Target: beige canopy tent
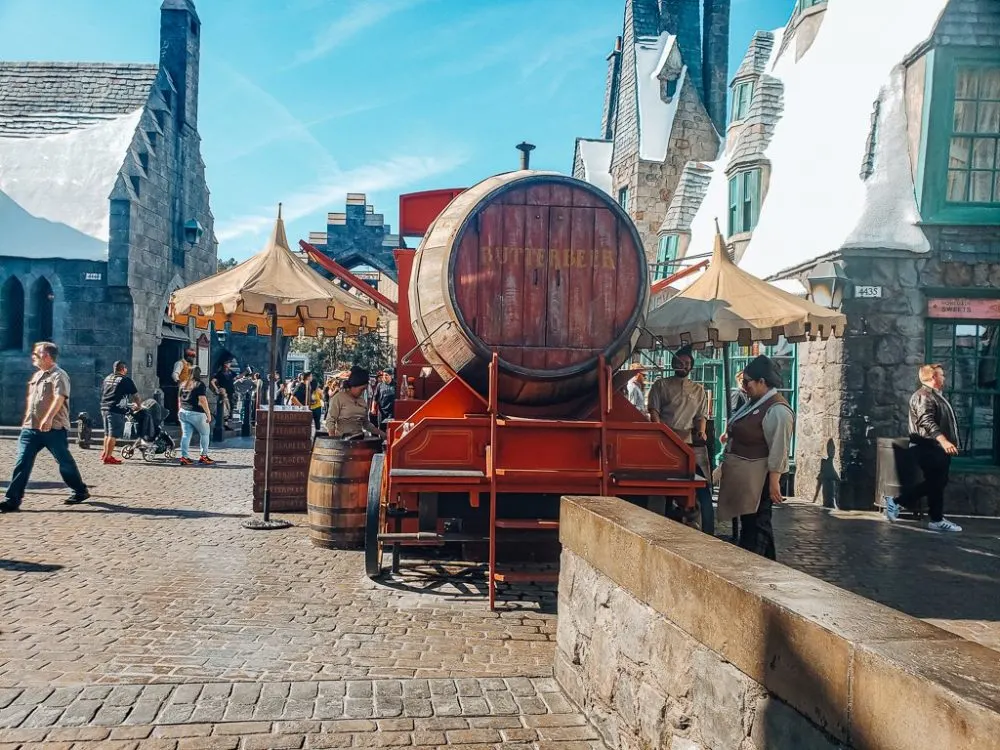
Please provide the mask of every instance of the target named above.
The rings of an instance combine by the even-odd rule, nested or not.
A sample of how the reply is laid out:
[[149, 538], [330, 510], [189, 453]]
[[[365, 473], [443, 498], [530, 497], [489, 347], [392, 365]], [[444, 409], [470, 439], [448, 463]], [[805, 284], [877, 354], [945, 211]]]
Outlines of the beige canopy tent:
[[731, 260], [718, 227], [713, 255], [707, 271], [687, 288], [650, 313], [638, 344], [640, 348], [653, 348], [657, 343], [671, 349], [690, 344], [693, 348], [720, 347], [723, 353], [723, 373], [726, 410], [730, 409], [730, 387], [729, 342], [747, 346], [755, 342], [776, 344], [781, 337], [790, 342], [827, 338], [832, 335], [843, 335], [846, 325], [846, 316], [784, 291], [741, 269]]
[[712, 260], [703, 275], [682, 291], [649, 313], [639, 347], [651, 348], [656, 341], [671, 349], [687, 344], [698, 347], [737, 343], [746, 346], [753, 342], [774, 343], [781, 337], [790, 342], [827, 338], [831, 335], [842, 335], [846, 326], [846, 316], [786, 292], [739, 268], [730, 258], [721, 234], [717, 232]]
[[[216, 328], [245, 333], [252, 325], [260, 333], [270, 334], [270, 360], [269, 379], [276, 368], [278, 329], [289, 335], [296, 335], [301, 331], [308, 335], [345, 333], [352, 335], [377, 326], [378, 311], [323, 277], [294, 255], [289, 248], [279, 204], [278, 216], [271, 236], [261, 252], [234, 268], [214, 275], [174, 292], [170, 301], [168, 315], [174, 322], [183, 323], [193, 320], [198, 327], [206, 328], [212, 323]], [[245, 524], [248, 528], [280, 528], [288, 524], [270, 519], [270, 475], [274, 398], [269, 398], [264, 475], [263, 522], [252, 521]]]

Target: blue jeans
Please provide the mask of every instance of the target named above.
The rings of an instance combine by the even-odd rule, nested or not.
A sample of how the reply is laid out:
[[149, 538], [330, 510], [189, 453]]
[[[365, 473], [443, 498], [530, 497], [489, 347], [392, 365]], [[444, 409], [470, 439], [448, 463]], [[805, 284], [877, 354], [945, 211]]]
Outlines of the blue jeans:
[[182, 430], [180, 446], [182, 458], [187, 458], [190, 444], [194, 431], [198, 432], [200, 440], [200, 454], [207, 457], [210, 439], [210, 432], [207, 417], [203, 412], [186, 410], [181, 409], [178, 415]]
[[5, 493], [6, 499], [17, 503], [22, 500], [33, 468], [36, 456], [44, 449], [48, 450], [57, 462], [62, 479], [79, 497], [87, 493], [87, 487], [83, 481], [76, 463], [69, 449], [67, 429], [53, 429], [46, 432], [34, 429], [23, 428], [18, 439], [18, 452], [10, 483]]
[[715, 530], [715, 510], [713, 504], [713, 494], [711, 484], [696, 490], [696, 499], [701, 510], [702, 530], [703, 532], [714, 536]]

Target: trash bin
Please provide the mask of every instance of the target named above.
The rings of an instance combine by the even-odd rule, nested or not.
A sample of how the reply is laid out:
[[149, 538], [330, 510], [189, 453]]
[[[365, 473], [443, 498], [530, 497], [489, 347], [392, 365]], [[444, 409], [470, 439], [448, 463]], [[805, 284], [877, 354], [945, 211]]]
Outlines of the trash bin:
[[900, 438], [877, 438], [877, 455], [875, 505], [879, 508], [883, 507], [883, 497], [888, 495], [894, 497], [915, 486], [924, 480], [916, 459], [915, 450], [911, 448], [909, 437]]

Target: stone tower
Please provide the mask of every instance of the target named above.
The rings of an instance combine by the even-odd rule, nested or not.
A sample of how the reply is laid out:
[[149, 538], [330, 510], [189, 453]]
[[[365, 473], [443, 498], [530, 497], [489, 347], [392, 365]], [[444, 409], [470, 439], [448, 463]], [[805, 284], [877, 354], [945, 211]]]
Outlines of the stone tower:
[[173, 108], [178, 124], [197, 131], [198, 92], [201, 24], [192, 0], [164, 0], [161, 7], [160, 54], [160, 67], [168, 73], [177, 91], [177, 106]]

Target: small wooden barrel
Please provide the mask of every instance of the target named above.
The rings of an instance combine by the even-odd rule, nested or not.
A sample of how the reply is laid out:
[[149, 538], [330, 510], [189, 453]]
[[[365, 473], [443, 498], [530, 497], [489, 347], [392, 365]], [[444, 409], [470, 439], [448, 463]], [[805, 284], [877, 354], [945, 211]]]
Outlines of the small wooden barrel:
[[314, 545], [329, 548], [360, 548], [364, 546], [369, 472], [373, 456], [381, 449], [380, 439], [354, 440], [341, 440], [328, 437], [317, 437], [312, 451], [307, 490], [307, 508], [311, 539]]

